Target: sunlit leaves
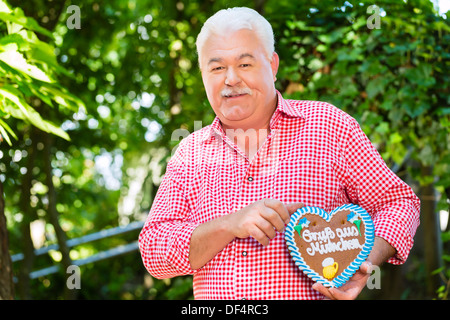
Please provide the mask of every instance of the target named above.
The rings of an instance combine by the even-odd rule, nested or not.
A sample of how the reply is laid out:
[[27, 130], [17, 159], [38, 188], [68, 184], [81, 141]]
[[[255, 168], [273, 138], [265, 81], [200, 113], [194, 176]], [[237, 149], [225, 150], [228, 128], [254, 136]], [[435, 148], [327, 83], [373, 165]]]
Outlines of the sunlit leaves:
[[12, 10], [8, 7], [7, 3], [3, 0], [0, 3], [0, 19], [7, 23], [8, 31], [10, 33], [14, 33], [14, 31], [20, 30], [22, 27], [34, 31], [38, 32], [52, 39], [52, 34], [47, 29], [43, 28], [33, 19], [25, 16], [21, 8], [15, 8]]
[[22, 97], [21, 93], [12, 86], [5, 86], [2, 88], [0, 88], [0, 98], [2, 98], [2, 106], [3, 110], [6, 114], [18, 119], [26, 121], [32, 124], [37, 127], [43, 131], [47, 132], [52, 133], [65, 139], [68, 140], [70, 139], [67, 133], [60, 128], [49, 121], [42, 119], [41, 115], [26, 102]]
[[45, 72], [40, 69], [36, 66], [28, 63], [24, 57], [21, 53], [17, 51], [17, 46], [9, 45], [4, 47], [6, 50], [0, 53], [0, 61], [1, 61], [17, 71], [24, 74], [29, 76], [34, 79], [46, 82], [51, 82], [50, 78], [45, 74]]
[[[406, 152], [398, 152], [412, 145], [416, 147], [413, 157], [427, 164], [441, 161], [437, 155], [448, 152], [448, 139], [442, 138], [440, 133], [449, 132], [440, 124], [444, 110], [448, 109], [448, 72], [449, 66], [445, 59], [449, 48], [444, 39], [449, 36], [449, 22], [436, 15], [428, 1], [416, 1], [413, 7], [401, 1], [379, 3], [384, 13], [380, 18], [380, 29], [371, 29], [366, 26], [368, 16], [365, 9], [373, 3], [361, 0], [358, 4], [348, 2], [341, 9], [315, 2], [311, 4], [315, 9], [299, 6], [284, 23], [280, 20], [284, 32], [278, 48], [283, 54], [280, 61], [285, 61], [286, 68], [282, 65], [280, 78], [291, 81], [289, 88], [294, 88], [291, 83], [298, 83], [297, 87], [303, 88], [301, 94], [296, 93], [292, 96], [307, 99], [317, 99], [329, 101], [348, 112], [361, 121], [362, 127], [377, 144], [388, 162], [401, 163]], [[427, 140], [427, 146], [425, 150], [416, 142], [421, 139]], [[408, 136], [411, 131], [416, 133], [417, 140], [410, 140]], [[389, 142], [397, 148], [386, 149]], [[373, 118], [378, 121], [365, 122]], [[311, 19], [301, 19], [305, 15]]]
[[11, 10], [4, 1], [0, 1], [0, 18], [6, 26], [7, 32], [2, 32], [0, 40], [0, 76], [2, 83], [0, 90], [0, 115], [3, 119], [0, 123], [1, 133], [7, 143], [11, 145], [10, 134], [13, 138], [18, 138], [11, 127], [6, 124], [6, 120], [11, 117], [27, 122], [46, 132], [54, 134], [69, 141], [69, 135], [58, 126], [49, 121], [44, 119], [38, 111], [30, 104], [31, 99], [39, 99], [51, 108], [55, 104], [65, 108], [76, 110], [83, 106], [82, 102], [63, 88], [54, 80], [57, 73], [69, 74], [66, 70], [57, 64], [53, 48], [49, 44], [39, 40], [34, 30], [52, 38], [51, 33], [39, 26], [35, 20], [24, 16], [23, 11], [19, 8]]

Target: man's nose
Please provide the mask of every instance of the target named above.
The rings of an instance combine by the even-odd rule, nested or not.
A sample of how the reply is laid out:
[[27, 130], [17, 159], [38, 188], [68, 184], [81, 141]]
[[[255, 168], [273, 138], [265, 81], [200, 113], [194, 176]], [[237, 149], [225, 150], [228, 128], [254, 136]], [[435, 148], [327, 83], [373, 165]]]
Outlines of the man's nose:
[[225, 82], [225, 84], [229, 86], [233, 86], [239, 83], [241, 80], [239, 76], [236, 71], [232, 68], [228, 68], [226, 75]]

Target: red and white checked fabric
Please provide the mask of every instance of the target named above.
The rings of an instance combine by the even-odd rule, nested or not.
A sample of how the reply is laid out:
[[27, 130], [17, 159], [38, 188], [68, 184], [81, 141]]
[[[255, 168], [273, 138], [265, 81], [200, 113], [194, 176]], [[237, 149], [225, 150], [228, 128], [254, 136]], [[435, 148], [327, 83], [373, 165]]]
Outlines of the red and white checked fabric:
[[193, 274], [193, 290], [196, 299], [310, 299], [322, 298], [320, 294], [311, 288], [313, 282], [298, 269], [291, 258], [284, 240], [284, 235], [279, 232], [266, 248], [252, 238], [235, 239], [203, 267], [197, 270], [191, 270], [188, 258], [191, 234], [198, 225], [220, 216], [229, 214], [263, 198], [275, 198], [285, 203], [301, 202], [309, 206], [317, 206], [329, 211], [344, 204], [353, 203], [365, 208], [373, 218], [377, 236], [384, 238], [398, 251], [388, 262], [399, 265], [405, 261], [413, 244], [413, 238], [419, 223], [420, 201], [409, 187], [388, 169], [381, 157], [353, 118], [337, 108], [325, 102], [285, 100], [278, 91], [278, 106], [271, 119], [270, 134], [251, 162], [224, 133], [217, 117], [212, 124], [193, 133], [181, 141], [179, 146], [169, 163], [150, 212], [139, 238], [143, 262], [149, 273], [158, 278], [168, 278], [182, 275]]

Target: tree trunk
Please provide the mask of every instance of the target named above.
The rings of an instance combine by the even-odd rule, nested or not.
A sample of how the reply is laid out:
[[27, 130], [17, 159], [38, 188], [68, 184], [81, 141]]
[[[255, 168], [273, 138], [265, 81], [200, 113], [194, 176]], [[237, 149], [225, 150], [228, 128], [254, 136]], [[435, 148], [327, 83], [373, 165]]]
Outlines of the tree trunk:
[[[432, 275], [431, 273], [442, 266], [442, 244], [440, 236], [439, 216], [436, 210], [436, 194], [432, 183], [421, 187], [420, 191], [421, 205], [421, 222], [423, 227], [424, 235], [425, 268], [427, 283], [426, 282], [427, 295], [431, 297], [436, 297], [436, 291], [442, 283], [439, 274]], [[432, 167], [421, 166], [421, 172], [422, 176], [431, 176], [433, 171]]]
[[[51, 149], [53, 145], [53, 136], [47, 133], [44, 133], [44, 163], [46, 178], [46, 184], [48, 188], [48, 213], [50, 222], [54, 228], [59, 247], [62, 257], [62, 261], [63, 273], [65, 273], [67, 269], [72, 263], [70, 256], [70, 250], [67, 244], [67, 237], [59, 222], [59, 213], [57, 210], [57, 194], [53, 182], [53, 178], [51, 162], [52, 156]], [[75, 299], [77, 294], [77, 290], [72, 290], [65, 286], [64, 297], [66, 300]]]
[[265, 12], [264, 8], [266, 0], [254, 0], [255, 10], [259, 13], [264, 16]]
[[28, 155], [27, 166], [27, 171], [24, 175], [21, 182], [21, 188], [20, 201], [19, 205], [23, 215], [23, 219], [20, 225], [21, 233], [22, 237], [21, 241], [24, 258], [21, 262], [19, 270], [17, 291], [20, 298], [26, 300], [31, 299], [30, 284], [30, 279], [29, 275], [32, 270], [35, 256], [34, 253], [34, 248], [31, 237], [30, 223], [36, 218], [36, 214], [30, 205], [30, 201], [33, 173], [35, 162], [38, 142], [36, 136], [37, 129], [30, 127], [30, 138], [32, 142], [27, 151]]
[[12, 264], [10, 255], [9, 250], [9, 243], [7, 225], [5, 213], [5, 205], [2, 181], [0, 179], [0, 300], [12, 300], [14, 297], [14, 289], [12, 268]]

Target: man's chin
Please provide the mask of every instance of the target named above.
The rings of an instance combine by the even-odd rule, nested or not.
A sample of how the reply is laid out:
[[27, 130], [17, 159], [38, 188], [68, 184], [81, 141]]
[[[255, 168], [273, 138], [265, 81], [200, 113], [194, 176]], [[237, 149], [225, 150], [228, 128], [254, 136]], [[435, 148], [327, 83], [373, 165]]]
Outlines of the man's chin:
[[234, 106], [236, 107], [228, 107], [221, 112], [223, 120], [223, 121], [230, 122], [239, 122], [244, 120], [248, 118], [249, 115], [247, 113], [242, 107]]

